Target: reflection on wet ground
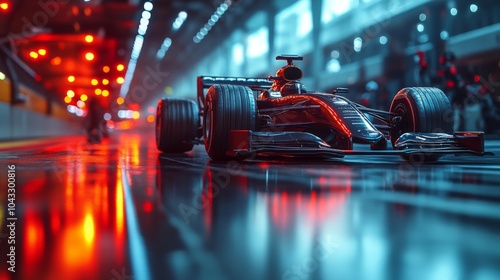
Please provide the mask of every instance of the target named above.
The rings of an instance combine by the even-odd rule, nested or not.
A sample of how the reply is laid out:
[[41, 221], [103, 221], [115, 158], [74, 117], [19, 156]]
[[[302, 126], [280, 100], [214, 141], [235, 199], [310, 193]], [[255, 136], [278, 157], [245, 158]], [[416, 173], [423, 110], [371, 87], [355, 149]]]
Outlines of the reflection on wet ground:
[[[380, 156], [373, 157], [355, 156], [326, 162], [266, 161], [217, 163], [209, 161], [202, 146], [184, 155], [160, 155], [155, 151], [153, 135], [128, 133], [113, 136], [101, 145], [90, 146], [82, 142], [60, 145], [35, 153], [25, 151], [0, 153], [1, 162], [17, 165], [17, 198], [16, 259], [19, 270], [14, 276], [21, 279], [314, 279], [500, 279], [500, 252], [495, 244], [500, 244], [500, 141], [487, 141], [487, 149], [495, 153], [494, 157], [449, 156], [436, 163], [412, 165], [394, 157]], [[2, 233], [6, 233], [7, 204], [1, 207]], [[5, 262], [0, 265], [0, 277], [9, 275]], [[7, 191], [2, 184], [1, 203], [5, 203]], [[2, 256], [8, 253], [2, 237]], [[6, 172], [2, 172], [0, 180], [6, 182]]]

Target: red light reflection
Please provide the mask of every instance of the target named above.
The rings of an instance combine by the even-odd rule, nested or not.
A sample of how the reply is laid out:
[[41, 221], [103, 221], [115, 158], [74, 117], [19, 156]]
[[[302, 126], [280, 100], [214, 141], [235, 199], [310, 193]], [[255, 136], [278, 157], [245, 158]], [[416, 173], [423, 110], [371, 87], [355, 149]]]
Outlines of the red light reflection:
[[28, 267], [33, 266], [40, 262], [44, 255], [45, 236], [43, 223], [40, 216], [36, 213], [37, 211], [33, 209], [27, 209], [24, 219], [24, 223], [26, 224], [25, 238], [24, 243], [26, 246], [26, 252], [27, 252], [24, 256], [24, 264]]
[[[125, 223], [123, 189], [119, 168], [115, 174], [109, 173], [109, 169], [95, 168], [96, 156], [82, 152], [76, 157], [58, 157], [53, 165], [57, 167], [54, 171], [20, 173], [18, 177], [35, 178], [24, 182], [19, 182], [18, 189], [26, 206], [22, 211], [22, 222], [19, 229], [21, 239], [18, 254], [24, 269], [19, 271], [18, 279], [79, 279], [107, 279], [112, 268], [124, 267], [126, 256]], [[45, 150], [46, 154], [57, 153], [68, 147], [61, 145]], [[104, 158], [110, 162], [118, 162], [112, 158]], [[109, 157], [117, 157], [117, 154], [110, 153]]]
[[285, 192], [268, 194], [271, 196], [271, 200], [266, 200], [271, 211], [271, 215], [273, 223], [276, 227], [282, 230], [291, 230], [291, 226], [301, 220], [312, 227], [323, 224], [327, 220], [335, 217], [338, 211], [342, 206], [349, 193], [343, 192], [318, 192], [314, 191], [310, 193], [304, 192], [306, 193], [289, 193]]

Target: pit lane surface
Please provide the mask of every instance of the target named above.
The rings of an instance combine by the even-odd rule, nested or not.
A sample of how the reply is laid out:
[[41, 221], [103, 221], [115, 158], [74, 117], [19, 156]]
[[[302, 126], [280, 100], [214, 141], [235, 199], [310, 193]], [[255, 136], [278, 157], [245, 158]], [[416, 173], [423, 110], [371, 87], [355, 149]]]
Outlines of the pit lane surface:
[[2, 261], [7, 253], [7, 165], [16, 165], [16, 274], [9, 273], [6, 261], [0, 264], [0, 279], [12, 276], [19, 279], [405, 279], [500, 279], [500, 157], [500, 140], [486, 141], [487, 150], [496, 153], [494, 157], [448, 156], [433, 164], [410, 164], [391, 156], [350, 156], [340, 160], [320, 161], [266, 161], [215, 163], [210, 161], [201, 145], [185, 155], [157, 154], [152, 129], [140, 133], [124, 132], [114, 134], [100, 145], [88, 145], [82, 137], [38, 144], [35, 149], [10, 149], [0, 146], [1, 174], [1, 247]]

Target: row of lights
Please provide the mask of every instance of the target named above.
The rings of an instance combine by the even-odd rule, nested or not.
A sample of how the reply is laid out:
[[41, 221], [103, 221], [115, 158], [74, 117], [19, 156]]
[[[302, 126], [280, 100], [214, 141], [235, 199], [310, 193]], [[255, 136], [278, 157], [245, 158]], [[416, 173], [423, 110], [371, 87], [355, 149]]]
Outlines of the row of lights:
[[187, 18], [187, 13], [184, 11], [180, 11], [178, 15], [172, 26], [173, 29], [176, 30], [180, 29], [180, 28], [183, 24]]
[[[40, 48], [40, 49], [29, 52], [29, 57], [35, 60], [47, 56], [48, 52], [45, 48]], [[64, 98], [64, 103], [71, 103], [75, 95], [74, 90], [68, 90], [67, 94]], [[56, 56], [49, 60], [52, 65], [57, 66], [62, 63], [62, 57]], [[94, 61], [95, 57], [94, 53], [90, 52], [85, 52], [84, 56], [87, 61]], [[96, 95], [109, 96], [109, 91], [107, 90], [95, 89]], [[76, 103], [80, 102], [81, 107], [84, 107], [84, 103], [88, 98], [87, 94], [82, 94], [79, 101]], [[92, 43], [94, 41], [94, 37], [91, 35], [86, 35], [83, 40], [88, 43]], [[76, 78], [72, 74], [66, 79], [71, 83], [75, 82]], [[103, 78], [102, 83], [104, 85], [109, 85], [109, 80]], [[91, 83], [92, 83], [95, 87], [98, 83], [97, 79], [92, 79]], [[123, 71], [123, 65], [118, 65], [117, 68], [119, 71]], [[116, 83], [120, 83], [122, 78], [118, 78]]]
[[[354, 39], [353, 43], [353, 47], [354, 51], [359, 52], [361, 51], [363, 43], [362, 37], [358, 37]], [[385, 36], [380, 36], [379, 39], [379, 44], [384, 45], [388, 43], [388, 38]], [[446, 40], [449, 36], [448, 32], [447, 31], [443, 31], [440, 33], [441, 39]], [[478, 6], [474, 4], [470, 4], [470, 11], [474, 13], [478, 11]], [[425, 28], [423, 24], [419, 23], [418, 25], [417, 23], [417, 31], [422, 32], [424, 32]], [[423, 13], [419, 15], [419, 20], [423, 22], [427, 19], [427, 14]], [[454, 16], [459, 12], [456, 8], [451, 8], [450, 11], [451, 15]], [[332, 58], [336, 59], [335, 57]]]
[[[94, 91], [95, 96], [99, 96], [108, 97], [110, 93], [107, 89], [96, 88]], [[79, 100], [75, 103], [77, 103], [77, 107], [81, 108], [85, 108], [85, 103], [88, 99], [87, 94], [81, 94]], [[76, 94], [72, 89], [68, 90], [64, 99], [65, 103], [71, 103]], [[76, 76], [71, 75], [66, 78], [69, 83], [74, 83], [76, 80]], [[91, 81], [91, 86], [99, 86], [99, 80], [94, 77]], [[101, 80], [101, 84], [105, 86], [110, 84], [110, 80], [105, 78]], [[118, 64], [115, 69], [120, 72], [124, 70], [124, 64]], [[109, 73], [111, 69], [109, 66], [103, 66], [102, 70], [105, 73]], [[115, 81], [119, 84], [123, 84], [124, 78], [122, 77], [118, 77]]]
[[151, 16], [151, 13], [153, 9], [153, 5], [151, 1], [146, 1], [143, 6], [144, 10], [141, 17], [140, 24], [138, 29], [138, 33], [135, 38], [130, 59], [124, 81], [120, 90], [120, 96], [125, 97], [128, 93], [137, 64], [138, 59], [140, 55], [144, 41], [144, 35], [146, 34]]
[[[471, 4], [469, 7], [470, 12], [475, 13], [478, 11], [478, 6], [475, 4]], [[450, 13], [452, 16], [456, 16], [458, 13], [458, 9], [454, 7], [450, 9]]]
[[217, 9], [212, 15], [208, 21], [198, 32], [193, 38], [194, 43], [200, 43], [205, 37], [212, 28], [222, 16], [228, 9], [231, 6], [232, 2], [231, 0], [225, 0]]
[[117, 116], [122, 119], [139, 119], [140, 117], [140, 112], [133, 110], [120, 110], [117, 112]]
[[[163, 58], [166, 54], [167, 50], [168, 51], [172, 44], [172, 42], [171, 38], [167, 37], [168, 38], [165, 38], [162, 44], [156, 54], [156, 58], [159, 60], [163, 59]], [[188, 15], [185, 11], [181, 11], [175, 20], [172, 25], [172, 29], [175, 31], [179, 30], [186, 20]]]
[[163, 59], [163, 58], [168, 50], [172, 44], [172, 41], [168, 36], [163, 42], [159, 50], [157, 51], [156, 58], [159, 60]]
[[[340, 52], [337, 50], [333, 50], [330, 54], [331, 58], [328, 62], [326, 67], [327, 71], [336, 73], [341, 71], [341, 65], [339, 60], [340, 56]], [[353, 41], [353, 48], [355, 52], [359, 52], [362, 50], [363, 44], [363, 39], [360, 37], [356, 37]], [[379, 43], [382, 45], [386, 45], [388, 42], [388, 38], [384, 35], [383, 35], [379, 37]]]
[[[427, 17], [428, 16], [424, 13], [419, 14], [419, 20], [422, 22], [417, 24], [417, 31], [421, 33], [425, 32], [425, 27], [423, 23], [424, 22], [426, 21]], [[440, 37], [442, 40], [446, 40], [450, 37], [448, 31], [444, 30], [440, 32]], [[478, 6], [475, 4], [471, 4], [469, 7], [470, 12], [475, 13], [478, 11]], [[456, 16], [458, 13], [458, 9], [454, 7], [449, 10], [451, 16]], [[419, 37], [419, 41], [423, 42], [428, 40], [428, 35], [424, 34]]]

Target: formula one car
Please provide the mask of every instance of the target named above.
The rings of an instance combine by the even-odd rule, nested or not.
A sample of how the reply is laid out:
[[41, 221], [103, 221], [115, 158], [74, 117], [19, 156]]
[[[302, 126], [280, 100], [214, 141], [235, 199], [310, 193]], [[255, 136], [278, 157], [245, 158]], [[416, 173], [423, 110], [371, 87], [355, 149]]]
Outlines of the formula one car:
[[[302, 70], [292, 63], [303, 58], [295, 55], [279, 55], [276, 60], [286, 60], [287, 64], [279, 69], [275, 75], [267, 78], [249, 78], [201, 76], [197, 78], [197, 104], [193, 100], [165, 98], [158, 101], [156, 120], [156, 143], [159, 150], [166, 153], [179, 153], [190, 151], [194, 144], [203, 144], [211, 160], [241, 160], [258, 157], [290, 157], [331, 158], [357, 154], [399, 155], [408, 160], [433, 161], [447, 154], [460, 154], [485, 155], [483, 132], [453, 132], [453, 119], [452, 108], [446, 95], [438, 88], [422, 87], [404, 88], [396, 94], [388, 111], [377, 110], [360, 105], [341, 95], [349, 93], [347, 88], [338, 88], [329, 93], [309, 92], [301, 82]], [[353, 143], [369, 144], [371, 149], [353, 150]], [[387, 140], [391, 141], [393, 149], [387, 149]]]

